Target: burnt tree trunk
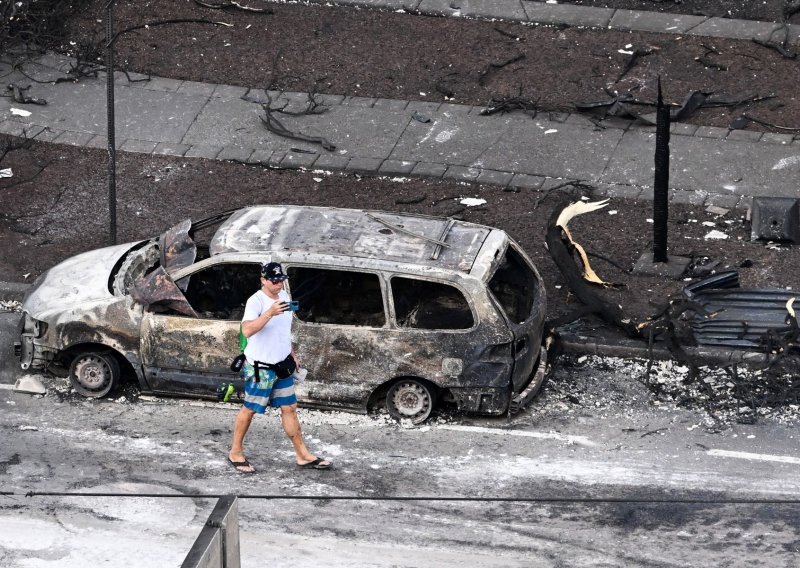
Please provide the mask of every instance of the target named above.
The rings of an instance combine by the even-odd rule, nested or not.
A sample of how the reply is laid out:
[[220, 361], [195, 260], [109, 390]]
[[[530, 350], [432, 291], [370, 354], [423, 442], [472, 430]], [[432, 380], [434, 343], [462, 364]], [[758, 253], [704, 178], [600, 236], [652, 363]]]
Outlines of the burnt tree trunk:
[[629, 337], [638, 339], [642, 337], [641, 333], [634, 322], [625, 314], [619, 306], [606, 302], [596, 291], [594, 286], [585, 280], [581, 270], [574, 260], [573, 255], [574, 248], [562, 228], [555, 223], [565, 204], [563, 204], [553, 212], [548, 222], [546, 241], [549, 253], [564, 278], [570, 290], [580, 302], [592, 312], [605, 321], [622, 329]]

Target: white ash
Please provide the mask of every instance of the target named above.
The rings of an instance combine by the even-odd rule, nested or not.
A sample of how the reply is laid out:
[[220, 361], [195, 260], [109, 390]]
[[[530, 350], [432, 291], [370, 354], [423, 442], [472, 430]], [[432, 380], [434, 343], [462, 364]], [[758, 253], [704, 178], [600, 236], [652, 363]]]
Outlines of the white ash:
[[[790, 374], [772, 375], [742, 366], [736, 367], [736, 377], [724, 368], [700, 367], [693, 379], [689, 368], [674, 361], [654, 361], [648, 373], [648, 361], [595, 356], [564, 357], [544, 390], [547, 405], [566, 412], [590, 408], [625, 414], [632, 414], [644, 409], [678, 410], [683, 409], [704, 412], [706, 426], [725, 427], [736, 422], [751, 423], [766, 418], [783, 423], [800, 423], [800, 404], [792, 396], [795, 378]], [[774, 400], [776, 391], [789, 393], [785, 400]]]
[[0, 312], [21, 312], [21, 303], [17, 301], [9, 300], [0, 300]]

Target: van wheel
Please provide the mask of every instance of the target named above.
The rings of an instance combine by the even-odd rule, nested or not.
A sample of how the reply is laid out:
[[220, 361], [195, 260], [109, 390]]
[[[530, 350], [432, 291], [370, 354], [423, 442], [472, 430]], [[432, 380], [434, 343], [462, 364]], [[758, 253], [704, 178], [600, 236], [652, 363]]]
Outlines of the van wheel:
[[119, 364], [115, 357], [109, 352], [102, 352], [91, 351], [81, 353], [73, 359], [69, 371], [69, 377], [73, 386], [77, 392], [84, 396], [92, 398], [99, 398], [105, 396], [117, 386], [121, 373]]
[[431, 414], [435, 403], [434, 393], [424, 382], [414, 379], [402, 379], [392, 385], [387, 394], [386, 401], [387, 409], [390, 415], [397, 420], [409, 420], [414, 424], [420, 424], [427, 420]]

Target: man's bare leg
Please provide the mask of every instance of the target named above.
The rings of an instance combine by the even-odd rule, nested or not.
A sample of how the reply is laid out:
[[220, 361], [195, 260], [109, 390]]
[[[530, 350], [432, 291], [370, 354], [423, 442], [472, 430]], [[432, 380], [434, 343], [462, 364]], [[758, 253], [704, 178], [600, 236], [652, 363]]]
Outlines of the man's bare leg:
[[[243, 448], [243, 441], [252, 421], [255, 412], [243, 405], [235, 419], [232, 446], [229, 455], [229, 460], [233, 462], [244, 462], [246, 459]], [[252, 465], [241, 465], [236, 467], [240, 472], [250, 473], [256, 471]]]
[[[296, 456], [296, 462], [301, 465], [314, 461], [318, 458], [308, 450], [304, 442], [296, 409], [297, 405], [293, 404], [280, 407], [282, 425], [293, 446]], [[324, 460], [322, 464], [329, 464], [328, 460]]]

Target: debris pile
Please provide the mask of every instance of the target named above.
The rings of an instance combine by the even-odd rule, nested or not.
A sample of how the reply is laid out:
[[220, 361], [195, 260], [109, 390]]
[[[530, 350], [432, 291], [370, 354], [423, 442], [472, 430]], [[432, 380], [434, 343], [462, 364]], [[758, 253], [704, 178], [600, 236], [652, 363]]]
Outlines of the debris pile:
[[770, 418], [783, 423], [793, 424], [800, 423], [800, 379], [797, 375], [800, 360], [785, 361], [780, 369], [755, 370], [738, 367], [719, 368], [703, 367], [693, 370], [674, 361], [660, 361], [653, 364], [647, 361], [594, 356], [563, 356], [552, 380], [545, 386], [546, 404], [560, 406], [565, 410], [587, 408], [625, 413], [632, 411], [644, 401], [651, 406], [669, 410], [681, 409], [705, 412], [709, 425], [723, 428], [736, 423], [752, 424], [762, 418]]

